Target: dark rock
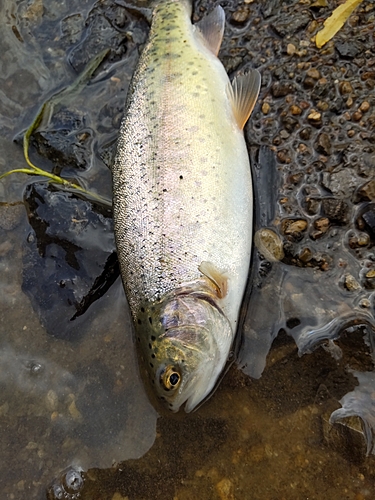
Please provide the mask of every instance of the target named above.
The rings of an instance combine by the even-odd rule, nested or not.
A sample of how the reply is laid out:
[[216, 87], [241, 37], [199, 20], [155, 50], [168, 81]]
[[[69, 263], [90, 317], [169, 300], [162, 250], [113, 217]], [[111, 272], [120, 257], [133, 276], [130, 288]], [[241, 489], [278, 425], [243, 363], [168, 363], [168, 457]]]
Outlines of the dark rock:
[[282, 38], [286, 37], [285, 36], [294, 34], [301, 30], [307, 26], [311, 19], [311, 14], [307, 11], [302, 11], [297, 16], [293, 16], [289, 17], [286, 21], [282, 22], [278, 19], [275, 23], [271, 23], [271, 27], [275, 32], [278, 35]]
[[119, 275], [119, 270], [113, 232], [112, 215], [111, 209], [64, 191], [46, 183], [34, 183], [27, 186], [24, 198], [32, 230], [24, 246], [22, 290], [28, 295], [34, 308], [39, 314], [42, 324], [50, 335], [68, 340], [79, 339], [83, 334], [87, 311], [92, 311], [93, 304], [106, 293]]
[[357, 194], [362, 200], [371, 201], [375, 200], [375, 180], [373, 179], [358, 188]]
[[324, 215], [330, 219], [330, 221], [339, 224], [345, 224], [347, 221], [348, 209], [348, 205], [342, 200], [335, 198], [322, 198], [322, 207]]
[[341, 57], [349, 59], [353, 59], [358, 55], [364, 52], [365, 48], [361, 43], [354, 39], [348, 40], [341, 40], [335, 42], [335, 47]]
[[271, 90], [273, 97], [284, 97], [289, 94], [293, 94], [294, 92], [294, 85], [290, 82], [286, 81], [282, 82], [283, 81], [279, 82], [276, 82], [272, 85]]
[[298, 120], [290, 116], [287, 116], [282, 119], [282, 122], [287, 132], [292, 133], [295, 128], [298, 124]]
[[323, 132], [318, 135], [314, 145], [316, 151], [319, 153], [326, 155], [330, 155], [331, 153], [331, 142], [328, 134]]
[[311, 127], [304, 127], [300, 132], [299, 134], [301, 139], [306, 141], [310, 139], [312, 131]]

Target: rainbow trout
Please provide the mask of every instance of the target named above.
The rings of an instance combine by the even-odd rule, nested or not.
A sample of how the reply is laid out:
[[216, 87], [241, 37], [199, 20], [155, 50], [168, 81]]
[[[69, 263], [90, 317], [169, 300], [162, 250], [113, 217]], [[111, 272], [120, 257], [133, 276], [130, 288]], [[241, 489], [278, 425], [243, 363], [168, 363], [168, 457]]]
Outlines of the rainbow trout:
[[190, 0], [161, 0], [155, 5], [149, 38], [141, 56], [130, 86], [113, 165], [113, 192], [114, 226], [123, 283], [133, 319], [141, 357], [157, 396], [174, 412], [185, 403], [185, 411], [190, 412], [211, 393], [226, 363], [236, 331], [239, 311], [249, 270], [252, 233], [252, 185], [248, 155], [243, 134], [243, 128], [255, 104], [260, 89], [260, 74], [255, 70], [236, 76], [231, 84], [217, 55], [223, 37], [225, 18], [223, 9], [219, 6], [195, 26], [191, 22], [192, 6]]

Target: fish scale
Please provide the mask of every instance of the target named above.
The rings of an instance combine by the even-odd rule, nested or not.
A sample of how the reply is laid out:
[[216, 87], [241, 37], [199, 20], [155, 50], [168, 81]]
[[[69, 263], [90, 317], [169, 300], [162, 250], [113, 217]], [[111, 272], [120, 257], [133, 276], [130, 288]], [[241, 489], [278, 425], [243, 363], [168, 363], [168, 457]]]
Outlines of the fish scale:
[[[175, 347], [170, 361], [149, 359], [151, 335], [161, 342], [164, 334], [162, 327], [163, 319], [154, 314], [171, 314], [162, 305], [178, 296], [175, 308], [185, 311], [186, 306], [199, 309], [196, 325], [192, 325], [190, 315], [184, 327], [204, 328], [202, 334], [205, 339], [209, 324], [220, 353], [210, 357], [220, 359], [212, 371], [216, 379], [226, 360], [236, 330], [238, 314], [249, 269], [252, 228], [252, 192], [250, 168], [243, 132], [236, 118], [236, 96], [230, 85], [226, 72], [214, 53], [210, 36], [225, 19], [218, 7], [200, 28], [190, 24], [191, 4], [187, 1], [166, 0], [158, 3], [154, 11], [150, 33], [131, 83], [112, 170], [113, 174], [114, 215], [115, 233], [123, 282], [143, 354], [146, 359], [152, 380], [157, 382], [169, 366], [177, 366], [180, 362]], [[172, 398], [182, 400], [183, 387], [191, 387], [186, 380], [196, 378], [176, 368], [182, 381]], [[217, 318], [223, 332], [217, 332], [213, 316], [223, 315], [226, 323]], [[220, 290], [220, 280], [229, 283], [224, 295]], [[254, 73], [255, 78], [256, 96], [259, 89], [259, 75]], [[195, 351], [190, 335], [187, 344]], [[182, 338], [181, 331], [175, 331], [177, 337]], [[158, 352], [167, 352], [159, 345]], [[203, 309], [197, 301], [204, 301]], [[170, 403], [175, 411], [178, 405]], [[174, 339], [170, 334], [167, 343]]]

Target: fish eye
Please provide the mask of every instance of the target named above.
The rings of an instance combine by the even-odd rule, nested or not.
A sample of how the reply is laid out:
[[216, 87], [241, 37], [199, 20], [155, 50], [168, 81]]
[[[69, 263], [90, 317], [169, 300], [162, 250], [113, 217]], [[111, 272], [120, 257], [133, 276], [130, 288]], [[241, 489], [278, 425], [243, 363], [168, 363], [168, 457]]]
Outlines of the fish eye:
[[181, 381], [181, 375], [178, 370], [173, 366], [167, 366], [165, 370], [161, 373], [160, 377], [160, 381], [162, 385], [165, 390], [172, 390], [176, 389], [179, 385]]

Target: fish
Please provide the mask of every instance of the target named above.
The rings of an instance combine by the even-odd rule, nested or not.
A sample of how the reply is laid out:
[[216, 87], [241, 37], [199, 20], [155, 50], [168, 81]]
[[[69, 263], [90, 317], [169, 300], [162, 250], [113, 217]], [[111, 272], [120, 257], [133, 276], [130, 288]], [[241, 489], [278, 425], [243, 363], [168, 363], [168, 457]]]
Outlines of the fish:
[[220, 5], [196, 24], [192, 24], [192, 2], [188, 0], [159, 0], [154, 7], [149, 35], [130, 84], [112, 166], [114, 230], [123, 284], [134, 323], [135, 341], [139, 348], [141, 371], [145, 371], [154, 395], [175, 413], [182, 407], [188, 413], [200, 406], [214, 390], [226, 365], [236, 334], [239, 312], [249, 272], [252, 243], [252, 218], [253, 202], [251, 172], [243, 130], [257, 100], [261, 82], [260, 73], [255, 69], [236, 75], [231, 83], [218, 55], [224, 32], [225, 14]]

